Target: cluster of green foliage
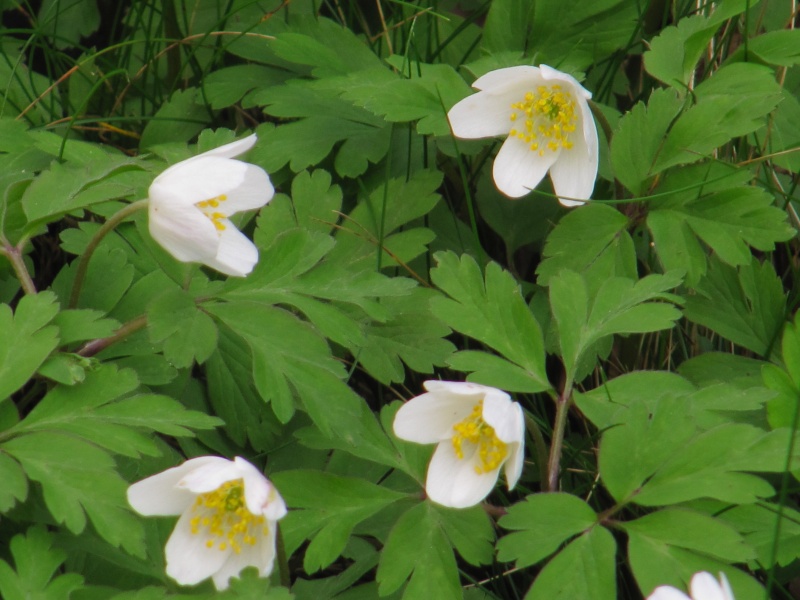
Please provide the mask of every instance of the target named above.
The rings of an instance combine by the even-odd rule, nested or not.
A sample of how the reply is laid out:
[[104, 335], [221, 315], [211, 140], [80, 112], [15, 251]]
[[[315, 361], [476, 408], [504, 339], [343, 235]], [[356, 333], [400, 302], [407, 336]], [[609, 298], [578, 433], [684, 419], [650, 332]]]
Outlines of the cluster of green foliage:
[[[799, 463], [800, 332], [797, 228], [800, 224], [800, 34], [793, 0], [725, 0], [713, 3], [657, 0], [374, 0], [218, 0], [0, 1], [0, 570], [0, 596], [5, 599], [145, 600], [212, 598], [289, 600], [453, 599], [640, 599], [662, 583], [683, 588], [694, 571], [726, 572], [739, 599], [791, 598], [787, 586], [800, 576]], [[175, 520], [139, 518], [126, 504], [125, 486], [195, 455], [243, 456], [266, 471], [291, 508], [280, 527], [292, 585], [290, 590], [246, 572], [225, 592], [214, 593], [210, 583], [183, 589], [164, 575], [163, 546]], [[590, 92], [602, 130], [599, 175], [592, 202], [567, 212], [546, 183], [523, 199], [510, 201], [495, 190], [490, 169], [500, 140], [454, 140], [445, 115], [477, 76], [501, 67], [542, 63], [575, 75]], [[260, 248], [260, 263], [248, 278], [230, 278], [173, 260], [148, 234], [146, 213], [135, 213], [101, 241], [75, 290], [77, 263], [105, 219], [146, 194], [150, 183], [167, 166], [253, 130], [260, 140], [246, 159], [266, 169], [279, 192], [267, 208], [238, 222]], [[424, 499], [422, 484], [432, 449], [397, 440], [390, 425], [401, 401], [419, 394], [425, 379], [476, 381], [508, 391], [525, 408], [532, 437], [521, 482], [511, 493], [500, 486], [482, 506], [453, 511]]]

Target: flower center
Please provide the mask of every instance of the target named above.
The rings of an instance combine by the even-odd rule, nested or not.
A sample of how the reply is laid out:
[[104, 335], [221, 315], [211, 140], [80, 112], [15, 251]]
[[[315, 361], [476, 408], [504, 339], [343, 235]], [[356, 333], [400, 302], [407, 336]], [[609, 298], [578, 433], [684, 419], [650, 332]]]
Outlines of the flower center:
[[512, 128], [509, 133], [510, 136], [519, 138], [529, 145], [530, 151], [538, 151], [539, 156], [544, 156], [546, 148], [554, 153], [561, 148], [570, 149], [574, 146], [569, 137], [576, 129], [578, 118], [575, 111], [576, 105], [570, 93], [562, 90], [560, 85], [556, 84], [551, 86], [539, 86], [535, 92], [526, 92], [523, 101], [511, 104], [513, 111], [510, 116], [511, 121], [519, 124], [519, 128]]
[[192, 509], [194, 516], [190, 519], [191, 534], [198, 534], [202, 532], [210, 538], [206, 541], [206, 548], [218, 547], [221, 552], [230, 548], [237, 554], [241, 552], [243, 545], [255, 546], [258, 534], [266, 536], [270, 531], [264, 517], [252, 514], [247, 508], [244, 497], [244, 488], [242, 479], [226, 482], [215, 491], [199, 495]]
[[456, 454], [459, 459], [464, 459], [464, 442], [476, 445], [480, 464], [475, 467], [476, 474], [481, 474], [493, 471], [499, 467], [508, 455], [507, 444], [498, 438], [493, 428], [484, 421], [482, 415], [483, 399], [474, 406], [470, 415], [460, 422], [453, 426], [455, 433], [452, 437], [452, 443]]
[[228, 199], [226, 195], [222, 194], [214, 198], [196, 203], [195, 206], [199, 208], [212, 222], [218, 231], [222, 231], [227, 227], [220, 221], [228, 216], [224, 213], [216, 210], [220, 205]]

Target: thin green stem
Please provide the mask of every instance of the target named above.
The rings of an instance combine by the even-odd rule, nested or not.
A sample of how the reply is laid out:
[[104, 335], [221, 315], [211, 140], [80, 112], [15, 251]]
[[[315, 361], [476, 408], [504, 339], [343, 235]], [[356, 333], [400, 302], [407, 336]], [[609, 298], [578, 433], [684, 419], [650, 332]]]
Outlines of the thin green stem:
[[107, 347], [115, 343], [124, 339], [133, 333], [143, 328], [147, 325], [147, 320], [146, 315], [141, 315], [124, 324], [110, 336], [105, 338], [96, 339], [86, 343], [76, 354], [85, 357], [90, 357], [95, 355]]
[[572, 381], [568, 380], [563, 391], [559, 396], [556, 402], [556, 414], [552, 440], [550, 450], [547, 472], [547, 484], [546, 491], [553, 492], [557, 491], [558, 487], [560, 470], [560, 463], [567, 418], [572, 402]]
[[545, 485], [548, 480], [548, 449], [540, 428], [533, 417], [529, 413], [525, 412], [525, 416], [526, 428], [533, 440], [536, 453], [536, 461], [539, 471], [541, 484]]
[[123, 208], [107, 220], [103, 225], [95, 234], [89, 242], [84, 252], [79, 259], [74, 279], [68, 307], [73, 309], [77, 306], [83, 284], [91, 257], [100, 243], [107, 234], [118, 226], [121, 222], [132, 214], [147, 207], [148, 203], [148, 199], [144, 199], [132, 203]]
[[291, 587], [291, 579], [289, 570], [288, 559], [285, 548], [285, 545], [280, 526], [276, 522], [276, 550], [280, 584], [287, 589]]
[[20, 246], [14, 246], [10, 244], [3, 238], [0, 253], [6, 256], [10, 262], [24, 292], [29, 295], [37, 293], [36, 287], [24, 262]]

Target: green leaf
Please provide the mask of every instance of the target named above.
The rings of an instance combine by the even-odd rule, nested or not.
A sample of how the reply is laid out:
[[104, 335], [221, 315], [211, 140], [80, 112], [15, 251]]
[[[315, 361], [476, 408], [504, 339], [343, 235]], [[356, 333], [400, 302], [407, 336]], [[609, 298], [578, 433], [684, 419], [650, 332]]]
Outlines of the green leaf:
[[649, 50], [643, 54], [645, 68], [651, 75], [684, 93], [694, 75], [697, 64], [706, 50], [708, 42], [712, 39], [720, 25], [720, 20], [712, 20], [701, 15], [680, 19], [675, 26], [665, 27], [661, 33], [650, 41]]
[[81, 341], [103, 338], [112, 335], [121, 324], [113, 319], [103, 318], [103, 312], [85, 309], [83, 310], [64, 310], [59, 312], [53, 320], [53, 324], [59, 327], [60, 344], [68, 344]]
[[162, 144], [180, 142], [187, 142], [209, 124], [209, 113], [202, 101], [198, 88], [188, 88], [175, 91], [167, 101], [162, 103], [153, 117], [147, 123], [142, 134], [139, 146], [144, 150]]
[[8, 397], [27, 382], [58, 344], [58, 328], [49, 325], [59, 310], [52, 292], [43, 292], [38, 294], [24, 296], [17, 305], [16, 313], [12, 314], [11, 308], [7, 305], [0, 305], [0, 401]]
[[708, 328], [725, 338], [764, 357], [768, 357], [774, 349], [784, 323], [786, 300], [782, 284], [770, 262], [760, 264], [755, 257], [747, 264], [736, 269], [725, 264], [714, 257], [709, 257], [709, 272], [696, 287], [696, 294], [687, 296], [684, 314], [689, 320]]
[[557, 551], [563, 544], [575, 536], [584, 533], [597, 524], [597, 515], [584, 501], [577, 497], [566, 493], [543, 493], [528, 496], [525, 500], [510, 507], [507, 514], [501, 518], [499, 523], [504, 529], [513, 530], [497, 542], [498, 560], [506, 562], [514, 559], [518, 570], [538, 563]]
[[83, 578], [75, 573], [55, 575], [67, 558], [67, 553], [60, 549], [53, 547], [53, 539], [44, 527], [30, 527], [25, 534], [18, 534], [11, 539], [10, 548], [16, 569], [0, 558], [0, 594], [6, 600], [28, 600], [34, 598], [38, 600], [63, 600], [82, 587]]
[[0, 514], [5, 514], [15, 505], [17, 501], [24, 502], [28, 494], [28, 485], [26, 476], [19, 464], [11, 458], [5, 454], [0, 453], [0, 478], [3, 482], [3, 486], [0, 489]]
[[216, 348], [217, 340], [217, 329], [212, 319], [196, 305], [195, 301], [186, 291], [174, 289], [164, 293], [147, 305], [147, 323], [150, 339], [156, 343], [163, 342], [163, 352], [168, 361], [178, 368], [188, 368], [196, 361], [201, 364], [206, 361]]
[[494, 526], [486, 511], [480, 505], [467, 509], [453, 509], [432, 505], [438, 511], [441, 524], [445, 533], [455, 549], [469, 563], [476, 566], [491, 563], [493, 559], [493, 542], [495, 538]]
[[428, 503], [420, 503], [404, 513], [393, 527], [386, 542], [376, 576], [378, 582], [380, 595], [385, 596], [397, 590], [406, 580], [410, 579], [403, 595], [404, 600], [413, 600], [419, 598], [434, 598], [442, 600], [459, 600], [462, 596], [455, 557], [439, 521], [438, 512]]
[[681, 298], [666, 292], [682, 283], [680, 274], [650, 275], [638, 281], [620, 277], [607, 278], [600, 286], [591, 301], [585, 278], [574, 271], [564, 270], [550, 280], [550, 300], [553, 314], [557, 323], [562, 357], [569, 377], [574, 378], [578, 367], [585, 353], [604, 338], [614, 334], [643, 333], [671, 328], [681, 313], [670, 302], [678, 302]]
[[731, 64], [718, 70], [709, 78], [695, 88], [696, 104], [684, 112], [677, 120], [669, 132], [653, 168], [655, 173], [675, 165], [695, 162], [709, 155], [715, 149], [733, 138], [751, 133], [762, 125], [766, 116], [776, 107], [782, 97], [780, 87], [775, 81], [771, 69], [748, 63]]
[[577, 598], [592, 598], [598, 600], [614, 600], [616, 596], [615, 560], [616, 544], [610, 532], [602, 527], [596, 526], [572, 542], [550, 561], [539, 574], [524, 600], [573, 600]]
[[674, 90], [658, 89], [651, 94], [646, 107], [640, 101], [621, 119], [612, 140], [610, 154], [615, 177], [636, 196], [646, 193], [649, 179], [657, 173], [654, 167], [663, 145], [663, 139], [681, 109], [683, 103]]
[[[756, 187], [743, 187], [723, 191], [687, 201], [670, 201], [653, 203], [653, 209], [648, 216], [648, 226], [655, 217], [656, 223], [654, 234], [656, 249], [664, 264], [679, 267], [686, 262], [687, 254], [692, 261], [698, 254], [691, 250], [697, 246], [690, 242], [689, 250], [683, 252], [676, 243], [687, 238], [678, 234], [677, 240], [669, 241], [669, 236], [679, 232], [686, 232], [685, 224], [716, 253], [721, 260], [733, 267], [750, 263], [752, 255], [749, 246], [762, 251], [773, 251], [776, 242], [786, 241], [794, 237], [795, 231], [787, 221], [785, 212], [773, 205], [773, 197]], [[680, 256], [669, 255], [676, 252]]]
[[544, 258], [537, 268], [538, 284], [544, 286], [563, 269], [568, 269], [579, 273], [583, 273], [592, 290], [596, 290], [603, 281], [609, 277], [618, 276], [636, 278], [636, 259], [632, 240], [627, 231], [628, 219], [616, 209], [600, 204], [590, 203], [572, 210], [563, 217], [549, 235], [542, 253]]
[[143, 533], [140, 521], [130, 514], [124, 494], [128, 484], [117, 474], [115, 463], [106, 452], [90, 444], [63, 433], [46, 432], [34, 432], [16, 437], [0, 445], [1, 449], [19, 461], [27, 476], [41, 485], [45, 503], [56, 522], [62, 523], [72, 532], [76, 534], [85, 530], [87, 514], [99, 534], [114, 546], [125, 548], [128, 552], [140, 556], [144, 554]]
[[[309, 471], [284, 471], [273, 475], [272, 479], [286, 501], [294, 509], [280, 524], [287, 541], [287, 548], [296, 549], [306, 537], [311, 540], [304, 557], [304, 570], [310, 574], [328, 566], [342, 553], [354, 527], [405, 495], [357, 478], [336, 476], [328, 473]], [[307, 484], [313, 480], [313, 487]]]
[[746, 562], [756, 557], [752, 548], [735, 529], [720, 519], [682, 508], [667, 508], [621, 524], [622, 528], [628, 532], [653, 539], [668, 545], [682, 548], [728, 562]]
[[[720, 513], [718, 518], [734, 527], [742, 534], [749, 545], [755, 549], [758, 562], [768, 569], [773, 565], [787, 566], [797, 559], [800, 546], [800, 513], [790, 507], [763, 502], [756, 505], [745, 505], [735, 506]], [[776, 535], [780, 536], [776, 544]]]
[[[282, 84], [291, 74], [283, 70], [268, 66], [252, 64], [241, 64], [215, 70], [207, 74], [202, 81], [204, 97], [213, 109], [221, 109], [232, 105], [242, 100], [249, 91], [269, 85], [273, 86]], [[247, 105], [246, 99], [242, 104]]]
[[[78, 307], [99, 310], [102, 314], [107, 314], [122, 301], [123, 297], [131, 286], [135, 273], [134, 265], [129, 262], [128, 253], [120, 248], [111, 248], [106, 244], [98, 247], [93, 255], [88, 267], [80, 296], [78, 302]], [[53, 288], [63, 301], [70, 298], [77, 261], [73, 261], [70, 265], [61, 270], [53, 284]]]
[[727, 59], [731, 62], [742, 60], [752, 60], [753, 56], [768, 64], [788, 67], [798, 64], [800, 60], [800, 30], [794, 29], [784, 29], [775, 31], [769, 31], [749, 39], [747, 46], [741, 46]]
[[[523, 386], [512, 391], [538, 392], [551, 388], [545, 370], [544, 346], [541, 329], [520, 293], [519, 285], [509, 273], [503, 270], [494, 262], [486, 266], [485, 279], [476, 261], [467, 254], [459, 260], [455, 253], [436, 253], [437, 267], [431, 271], [432, 281], [451, 298], [436, 297], [431, 300], [432, 313], [450, 327], [489, 346], [518, 368], [516, 381]], [[492, 370], [494, 365], [487, 363], [487, 369]], [[468, 363], [470, 367], [480, 365], [474, 362]], [[476, 373], [484, 371], [482, 366]]]

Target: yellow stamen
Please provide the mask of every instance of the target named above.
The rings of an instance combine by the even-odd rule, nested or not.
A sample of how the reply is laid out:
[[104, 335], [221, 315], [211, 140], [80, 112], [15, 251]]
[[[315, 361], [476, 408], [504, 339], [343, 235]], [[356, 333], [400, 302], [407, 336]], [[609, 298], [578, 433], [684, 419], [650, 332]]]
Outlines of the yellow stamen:
[[453, 426], [454, 434], [451, 439], [456, 456], [460, 459], [464, 459], [464, 442], [477, 445], [478, 456], [481, 463], [474, 468], [477, 474], [490, 472], [498, 468], [504, 461], [508, 455], [507, 444], [498, 438], [494, 429], [483, 420], [483, 399], [474, 406], [470, 415], [460, 422]]
[[212, 210], [219, 207], [221, 203], [225, 202], [228, 198], [224, 193], [216, 197], [196, 203], [195, 206], [201, 210], [205, 216], [210, 219], [218, 231], [223, 231], [227, 227], [221, 221], [227, 217], [226, 213]]
[[561, 149], [569, 150], [574, 146], [574, 142], [570, 140], [571, 134], [576, 131], [578, 119], [575, 102], [569, 91], [563, 91], [560, 85], [556, 84], [551, 86], [538, 86], [535, 92], [530, 91], [526, 93], [523, 100], [512, 104], [511, 122], [521, 122], [523, 128], [512, 128], [508, 136], [517, 138], [527, 143], [531, 151], [538, 151], [539, 156], [544, 156], [545, 148], [553, 153]]
[[221, 552], [231, 548], [238, 555], [244, 545], [254, 546], [259, 535], [266, 535], [270, 532], [265, 518], [251, 513], [245, 504], [243, 483], [241, 479], [224, 483], [215, 491], [199, 495], [192, 509], [197, 514], [190, 519], [190, 529], [192, 534], [209, 536], [205, 543], [207, 548], [218, 548]]

